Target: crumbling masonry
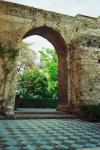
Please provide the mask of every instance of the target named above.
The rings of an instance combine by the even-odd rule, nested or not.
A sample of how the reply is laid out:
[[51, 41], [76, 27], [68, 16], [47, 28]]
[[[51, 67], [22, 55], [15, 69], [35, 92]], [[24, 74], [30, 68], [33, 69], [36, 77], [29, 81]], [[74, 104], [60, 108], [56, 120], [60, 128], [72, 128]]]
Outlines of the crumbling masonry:
[[6, 110], [10, 105], [13, 109], [15, 104], [16, 82], [16, 73], [17, 59], [19, 51], [18, 45], [22, 39], [32, 35], [39, 35], [45, 38], [51, 42], [55, 48], [58, 56], [58, 65], [59, 73], [58, 80], [59, 94], [59, 98], [58, 109], [64, 111], [70, 111], [70, 109], [78, 108], [81, 103], [100, 103], [100, 17], [96, 18], [89, 17], [81, 15], [77, 15], [74, 17], [70, 16], [42, 10], [31, 7], [21, 5], [8, 2], [0, 1], [0, 113], [6, 113]]

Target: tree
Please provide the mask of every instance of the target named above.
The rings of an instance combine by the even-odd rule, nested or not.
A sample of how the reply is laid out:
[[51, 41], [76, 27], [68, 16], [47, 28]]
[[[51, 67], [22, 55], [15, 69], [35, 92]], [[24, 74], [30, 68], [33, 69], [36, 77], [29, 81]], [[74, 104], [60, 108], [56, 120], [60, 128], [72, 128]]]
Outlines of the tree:
[[28, 98], [43, 98], [48, 96], [47, 83], [47, 79], [44, 73], [37, 67], [33, 68], [35, 69], [29, 71], [25, 71], [24, 73], [19, 75], [19, 79], [17, 89], [17, 95], [19, 95], [25, 98], [27, 97]]
[[56, 53], [54, 49], [43, 48], [40, 52], [40, 57], [42, 65], [43, 63], [44, 68], [43, 68], [46, 75], [48, 79], [48, 90], [51, 96], [52, 95], [53, 97], [57, 97], [58, 95], [58, 58]]
[[[37, 67], [34, 62], [34, 61], [32, 62], [33, 66], [29, 66], [29, 64], [30, 62], [31, 64], [31, 59], [29, 59], [30, 56], [28, 55], [27, 57], [27, 51], [29, 54], [29, 51], [28, 50], [24, 50], [24, 54], [23, 51], [21, 55], [20, 54], [20, 59], [21, 63], [27, 66], [28, 66], [29, 69], [24, 69], [23, 74], [22, 72], [21, 75], [19, 71], [18, 78], [17, 95], [20, 95], [25, 98], [26, 97], [30, 97], [32, 98], [38, 96], [42, 98], [46, 97], [51, 98], [57, 98], [58, 96], [58, 59], [56, 53], [54, 49], [49, 49], [43, 48], [40, 52], [40, 63]], [[26, 43], [24, 46], [24, 43], [21, 43], [21, 46], [25, 48], [26, 46], [27, 48]], [[23, 50], [23, 49], [24, 48], [20, 49]], [[29, 61], [29, 63], [27, 62]]]
[[33, 44], [31, 43], [32, 44], [28, 43], [22, 41], [19, 45], [20, 50], [18, 60], [18, 64], [17, 71], [20, 72], [22, 70], [28, 70], [33, 69], [36, 65], [37, 53], [29, 47]]

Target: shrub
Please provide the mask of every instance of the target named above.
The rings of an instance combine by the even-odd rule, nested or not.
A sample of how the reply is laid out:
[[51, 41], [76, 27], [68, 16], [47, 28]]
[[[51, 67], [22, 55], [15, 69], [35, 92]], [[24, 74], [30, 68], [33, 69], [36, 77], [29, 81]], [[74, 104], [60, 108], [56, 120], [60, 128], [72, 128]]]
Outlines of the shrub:
[[81, 105], [80, 107], [82, 111], [86, 114], [87, 114], [87, 116], [92, 118], [93, 119], [100, 119], [100, 104], [96, 105], [98, 104], [83, 104], [85, 105]]
[[46, 97], [48, 96], [47, 85], [48, 87], [47, 79], [44, 73], [39, 70], [38, 68], [34, 68], [33, 70], [22, 73], [24, 74], [19, 74], [19, 76], [17, 88], [17, 95], [21, 95], [19, 96], [25, 98], [30, 98], [39, 97], [41, 98]]
[[22, 98], [18, 99], [20, 98], [16, 97], [16, 101], [15, 105], [16, 103], [15, 108], [21, 107], [22, 108], [27, 108], [25, 107], [30, 108], [56, 108], [58, 100], [56, 99], [49, 99], [51, 98], [45, 99], [46, 98], [40, 99], [33, 99], [29, 98], [31, 99]]

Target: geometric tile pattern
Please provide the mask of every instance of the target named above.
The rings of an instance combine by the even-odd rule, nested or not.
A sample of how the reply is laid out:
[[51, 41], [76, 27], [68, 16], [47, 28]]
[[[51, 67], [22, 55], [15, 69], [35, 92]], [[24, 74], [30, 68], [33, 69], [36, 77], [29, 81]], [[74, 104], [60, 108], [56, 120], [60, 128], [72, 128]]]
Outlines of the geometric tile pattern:
[[83, 121], [76, 119], [50, 119], [39, 119], [35, 120], [0, 120], [0, 150], [75, 150], [83, 148], [93, 148], [100, 147], [100, 123], [92, 123]]

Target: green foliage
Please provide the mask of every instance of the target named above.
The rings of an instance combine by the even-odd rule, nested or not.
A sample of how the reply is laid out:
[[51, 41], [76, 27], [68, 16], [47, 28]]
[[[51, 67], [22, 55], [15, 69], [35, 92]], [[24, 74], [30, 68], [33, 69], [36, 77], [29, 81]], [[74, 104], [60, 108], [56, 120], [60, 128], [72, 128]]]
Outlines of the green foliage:
[[87, 114], [89, 118], [91, 117], [93, 119], [100, 119], [100, 104], [96, 105], [98, 104], [83, 104], [85, 105], [81, 105], [80, 107], [83, 112]]
[[[34, 100], [35, 99], [38, 103], [39, 101], [38, 105], [39, 107], [39, 102], [44, 108], [48, 107], [46, 108], [52, 107], [50, 108], [55, 108], [57, 104], [58, 90], [58, 84], [57, 86], [58, 80], [58, 61], [57, 56], [55, 50], [49, 49], [42, 49], [40, 52], [40, 60], [41, 58], [40, 64], [37, 68], [36, 64], [35, 67], [32, 69], [31, 67], [29, 72], [29, 70], [25, 70], [21, 75], [19, 72], [18, 78], [17, 95], [18, 97], [18, 94], [21, 98]], [[53, 100], [47, 100], [44, 98], [50, 98]], [[25, 56], [24, 58], [26, 58]], [[23, 62], [25, 62], [24, 60]]]
[[41, 70], [38, 69], [40, 68], [34, 68], [33, 70], [27, 71], [22, 74], [19, 74], [19, 80], [17, 88], [17, 95], [21, 95], [19, 96], [26, 98], [24, 97], [29, 98], [37, 98], [46, 97], [48, 95], [47, 86], [47, 79], [46, 77]]
[[50, 96], [51, 94], [54, 98], [58, 96], [58, 59], [56, 53], [54, 49], [53, 50], [51, 49], [42, 49], [42, 51], [40, 51], [41, 61], [43, 63], [44, 67], [45, 74], [47, 75], [48, 81], [48, 90], [50, 94]]
[[19, 70], [19, 73], [22, 68], [26, 69], [24, 70], [33, 69], [36, 63], [37, 54], [36, 51], [35, 51], [29, 47], [32, 45], [29, 43], [23, 42], [23, 41], [19, 43], [20, 50], [18, 59], [19, 63], [19, 67], [18, 72]]
[[9, 59], [13, 59], [12, 60], [16, 58], [19, 54], [20, 48], [18, 47], [13, 47], [7, 48], [3, 47], [1, 43], [0, 44], [0, 55], [2, 58], [3, 59], [4, 59], [4, 55], [8, 50], [9, 54]]
[[10, 58], [15, 59], [19, 54], [20, 48], [18, 47], [14, 47], [16, 48], [10, 48], [10, 55], [11, 53]]

